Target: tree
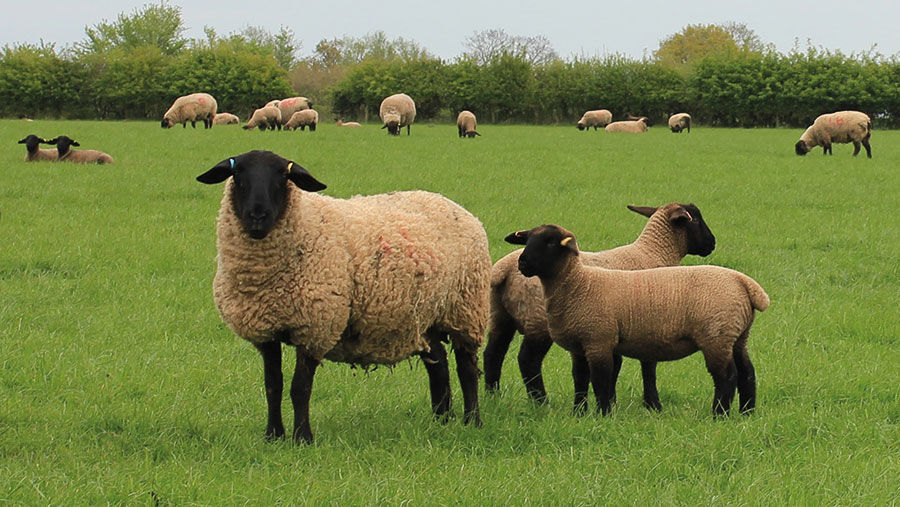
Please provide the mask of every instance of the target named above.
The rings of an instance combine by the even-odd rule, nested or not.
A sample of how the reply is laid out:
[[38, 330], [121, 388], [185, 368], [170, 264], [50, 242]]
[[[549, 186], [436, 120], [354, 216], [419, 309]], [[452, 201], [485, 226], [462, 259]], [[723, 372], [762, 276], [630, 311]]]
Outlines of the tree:
[[688, 66], [696, 63], [709, 55], [725, 53], [737, 53], [739, 48], [731, 33], [721, 26], [712, 24], [708, 25], [689, 25], [680, 32], [672, 35], [660, 42], [659, 48], [654, 54], [656, 61], [666, 66], [675, 67]]
[[548, 38], [541, 35], [533, 36], [511, 36], [502, 29], [490, 29], [475, 32], [465, 40], [464, 45], [466, 49], [462, 56], [473, 60], [480, 65], [484, 65], [505, 54], [509, 54], [519, 58], [532, 65], [545, 65], [559, 58]]
[[359, 38], [349, 37], [337, 38], [329, 40], [323, 39], [316, 45], [315, 53], [312, 58], [313, 62], [328, 67], [353, 65], [370, 59], [386, 61], [399, 60], [405, 62], [436, 58], [416, 42], [399, 37], [390, 41], [384, 31], [376, 31]]
[[763, 43], [757, 34], [745, 24], [734, 22], [729, 22], [720, 26], [730, 34], [733, 40], [740, 49], [755, 53], [771, 53], [775, 51], [774, 43]]
[[169, 6], [164, 1], [159, 4], [147, 4], [141, 10], [136, 9], [130, 16], [123, 13], [119, 14], [115, 22], [104, 21], [91, 28], [85, 27], [86, 40], [74, 44], [76, 52], [83, 54], [103, 54], [117, 47], [127, 50], [148, 46], [157, 47], [163, 55], [174, 56], [178, 54], [185, 48], [187, 41], [182, 37], [185, 29], [181, 15], [181, 8], [177, 6]]
[[256, 26], [248, 26], [243, 29], [239, 35], [245, 38], [247, 42], [251, 45], [269, 49], [275, 59], [281, 67], [289, 72], [299, 61], [297, 54], [301, 47], [301, 43], [295, 40], [294, 32], [289, 28], [282, 26], [277, 34], [272, 34], [262, 27]]

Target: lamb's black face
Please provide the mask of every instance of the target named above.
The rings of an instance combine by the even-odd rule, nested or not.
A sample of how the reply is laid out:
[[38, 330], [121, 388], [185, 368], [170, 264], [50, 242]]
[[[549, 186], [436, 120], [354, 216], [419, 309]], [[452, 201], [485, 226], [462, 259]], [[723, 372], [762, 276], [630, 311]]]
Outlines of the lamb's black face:
[[37, 136], [32, 134], [27, 136], [18, 142], [18, 144], [26, 144], [26, 149], [30, 152], [35, 151], [40, 143], [46, 143], [47, 141]]
[[518, 269], [525, 277], [543, 276], [554, 272], [556, 264], [567, 255], [577, 255], [577, 249], [574, 238], [571, 233], [555, 225], [543, 225], [527, 231], [520, 231], [506, 236], [505, 241], [513, 244], [526, 245], [518, 260]]
[[64, 135], [63, 135], [45, 142], [47, 144], [56, 145], [58, 153], [61, 156], [65, 154], [69, 151], [70, 146], [74, 146], [77, 147], [81, 145], [78, 142]]
[[232, 194], [233, 211], [240, 221], [244, 230], [252, 239], [264, 239], [283, 215], [287, 205], [288, 181], [307, 191], [317, 191], [325, 189], [325, 185], [319, 182], [304, 168], [272, 152], [256, 150], [228, 159], [224, 160], [205, 173], [197, 177], [198, 181], [208, 184], [221, 183], [229, 177], [233, 177]]
[[694, 204], [682, 205], [692, 218], [690, 221], [684, 221], [679, 224], [686, 229], [687, 245], [688, 249], [687, 253], [691, 255], [698, 255], [702, 257], [708, 256], [715, 248], [715, 237], [704, 220], [700, 211]]
[[801, 156], [805, 156], [810, 150], [806, 143], [802, 140], [797, 142], [795, 146], [795, 150], [796, 154]]

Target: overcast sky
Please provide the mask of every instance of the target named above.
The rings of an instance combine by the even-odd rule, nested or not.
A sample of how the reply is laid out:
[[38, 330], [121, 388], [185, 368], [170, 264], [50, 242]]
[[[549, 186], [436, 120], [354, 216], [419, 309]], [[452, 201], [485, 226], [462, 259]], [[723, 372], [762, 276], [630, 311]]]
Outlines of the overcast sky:
[[[283, 25], [291, 28], [302, 45], [301, 57], [311, 53], [319, 39], [349, 36], [358, 37], [381, 29], [392, 39], [399, 36], [413, 40], [442, 59], [451, 59], [463, 52], [463, 41], [475, 31], [502, 27], [508, 34], [522, 36], [545, 35], [561, 56], [621, 53], [634, 58], [652, 54], [664, 37], [680, 31], [685, 25], [735, 22], [747, 24], [765, 42], [774, 43], [778, 52], [787, 53], [798, 39], [803, 49], [810, 40], [814, 45], [847, 53], [865, 51], [877, 44], [876, 50], [885, 55], [900, 53], [900, 0], [852, 0], [832, 1], [764, 0], [733, 2], [728, 0], [586, 0], [533, 1], [529, 0], [450, 0], [446, 1], [386, 0], [352, 1], [343, 0], [212, 1], [168, 1], [181, 7], [188, 38], [203, 38], [203, 26], [211, 26], [221, 35], [239, 31], [247, 25], [268, 27], [273, 34]], [[79, 1], [43, 0], [37, 3], [10, 0], [0, 10], [0, 44], [55, 42], [59, 48], [84, 39], [84, 28], [105, 20], [114, 21], [120, 12], [130, 13], [151, 2], [126, 0], [105, 0]]]

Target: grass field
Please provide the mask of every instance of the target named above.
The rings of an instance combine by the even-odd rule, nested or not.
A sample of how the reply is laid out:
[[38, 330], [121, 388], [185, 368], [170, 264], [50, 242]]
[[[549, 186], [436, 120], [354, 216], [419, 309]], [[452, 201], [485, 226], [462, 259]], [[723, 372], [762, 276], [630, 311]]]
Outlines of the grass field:
[[[390, 138], [375, 125], [350, 130], [322, 124], [317, 132], [248, 132], [235, 127], [161, 130], [156, 122], [0, 121], [0, 440], [0, 503], [40, 505], [116, 504], [205, 505], [433, 504], [900, 505], [900, 220], [897, 210], [900, 183], [900, 132], [876, 131], [871, 139], [875, 159], [851, 158], [852, 146], [836, 145], [830, 158], [818, 149], [803, 159], [792, 152], [801, 130], [697, 129], [677, 136], [658, 125], [642, 136], [577, 131], [574, 127], [480, 126], [481, 138], [460, 141], [453, 125], [414, 125], [411, 137]], [[211, 281], [215, 270], [215, 221], [222, 190], [193, 179], [222, 159], [253, 149], [270, 149], [305, 166], [335, 197], [411, 188], [440, 191], [483, 220], [495, 260], [515, 248], [501, 241], [511, 231], [554, 222], [573, 230], [585, 251], [609, 248], [633, 241], [646, 221], [624, 205], [656, 205], [677, 201], [697, 203], [717, 238], [717, 250], [706, 259], [685, 259], [739, 269], [761, 282], [773, 305], [756, 319], [749, 346], [759, 381], [758, 410], [752, 417], [711, 418], [712, 383], [699, 354], [658, 367], [662, 414], [643, 409], [638, 362], [626, 360], [612, 417], [572, 417], [569, 355], [555, 346], [544, 365], [550, 404], [540, 408], [527, 401], [516, 364], [517, 338], [508, 354], [500, 396], [480, 395], [484, 428], [465, 427], [459, 417], [444, 426], [431, 420], [426, 372], [418, 359], [367, 373], [326, 362], [316, 376], [310, 411], [316, 443], [310, 447], [264, 442], [265, 406], [261, 360], [253, 346], [234, 336], [220, 321], [212, 301]], [[14, 143], [31, 132], [48, 138], [62, 133], [116, 157], [112, 166], [23, 163], [24, 147]], [[455, 412], [460, 415], [461, 393], [454, 373]], [[285, 400], [286, 425], [291, 426], [290, 401]]]

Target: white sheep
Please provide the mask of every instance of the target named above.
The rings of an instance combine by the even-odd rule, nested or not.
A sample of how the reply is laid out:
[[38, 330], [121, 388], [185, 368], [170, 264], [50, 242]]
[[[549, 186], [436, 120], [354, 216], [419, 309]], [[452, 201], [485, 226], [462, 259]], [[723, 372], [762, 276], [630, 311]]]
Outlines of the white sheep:
[[447, 358], [442, 342], [448, 339], [453, 346], [464, 400], [465, 422], [480, 425], [477, 391], [477, 354], [487, 323], [490, 259], [486, 234], [479, 220], [451, 200], [431, 192], [413, 191], [340, 199], [314, 194], [326, 187], [300, 166], [269, 151], [253, 151], [223, 161], [196, 179], [209, 185], [227, 180], [217, 222], [218, 267], [214, 281], [214, 299], [222, 319], [237, 335], [253, 343], [263, 355], [268, 413], [267, 438], [284, 436], [280, 407], [282, 394], [281, 343], [297, 347], [297, 364], [290, 391], [295, 413], [293, 437], [297, 442], [312, 442], [308, 411], [313, 375], [322, 359], [363, 365], [393, 364], [412, 355], [421, 355], [429, 376], [433, 414], [441, 419], [449, 414], [451, 399]]
[[415, 103], [408, 95], [401, 93], [392, 95], [384, 99], [380, 106], [379, 113], [384, 125], [382, 129], [387, 129], [389, 134], [394, 135], [399, 135], [401, 128], [407, 126], [407, 134], [410, 135], [410, 125], [414, 121], [416, 113]]
[[312, 108], [313, 104], [308, 98], [300, 96], [295, 97], [286, 98], [275, 101], [274, 105], [280, 109], [282, 118], [286, 121], [296, 112]]
[[217, 103], [215, 98], [211, 95], [207, 93], [195, 93], [189, 95], [183, 96], [176, 99], [171, 107], [165, 113], [161, 123], [162, 128], [170, 128], [180, 122], [185, 129], [189, 120], [195, 129], [197, 120], [203, 120], [205, 128], [212, 128], [217, 109]]
[[70, 150], [70, 146], [81, 146], [78, 142], [64, 135], [47, 141], [47, 144], [56, 145], [58, 154], [57, 161], [62, 162], [87, 163], [108, 164], [114, 163], [114, 159], [106, 153], [96, 150]]
[[293, 113], [289, 119], [284, 125], [284, 130], [296, 130], [299, 126], [300, 130], [304, 130], [307, 125], [311, 132], [315, 131], [317, 126], [319, 116], [317, 111], [310, 109], [305, 109]]
[[[542, 374], [542, 362], [552, 344], [544, 305], [543, 294], [539, 280], [525, 277], [518, 271], [518, 261], [523, 249], [518, 249], [498, 260], [491, 269], [491, 307], [488, 340], [484, 353], [485, 384], [489, 393], [499, 390], [502, 367], [506, 353], [517, 330], [524, 336], [518, 356], [518, 364], [528, 395], [537, 402], [545, 402], [546, 394]], [[649, 218], [640, 235], [630, 244], [599, 252], [580, 252], [583, 264], [611, 269], [633, 270], [678, 265], [686, 255], [708, 256], [714, 249], [716, 240], [695, 204], [671, 203], [660, 207], [627, 206], [629, 209]], [[661, 410], [656, 383], [656, 362], [642, 361], [641, 365], [644, 388], [644, 403], [646, 407]], [[621, 363], [621, 355], [616, 355], [615, 383]]]
[[575, 412], [585, 411], [588, 386], [592, 384], [597, 402], [597, 413], [609, 414], [611, 407], [615, 354], [651, 361], [668, 361], [680, 359], [700, 350], [716, 385], [712, 408], [715, 416], [727, 414], [737, 388], [740, 395], [740, 412], [745, 413], [754, 410], [756, 402], [756, 377], [746, 348], [755, 310], [764, 311], [770, 304], [769, 297], [758, 283], [744, 273], [717, 266], [675, 266], [633, 271], [611, 270], [582, 264], [573, 234], [558, 226], [546, 225], [511, 234], [505, 238], [509, 243], [526, 245], [518, 263], [520, 271], [527, 277], [536, 276], [541, 280], [552, 340], [571, 353], [575, 388]]
[[49, 144], [48, 141], [35, 135], [31, 134], [19, 141], [18, 144], [25, 144], [27, 152], [24, 161], [28, 162], [43, 161], [54, 161], [58, 159], [58, 151], [55, 149], [45, 149], [39, 148], [39, 144]]
[[274, 131], [276, 128], [281, 131], [282, 125], [282, 118], [280, 108], [272, 106], [266, 106], [255, 110], [248, 121], [242, 128], [248, 130], [257, 127], [261, 130], [269, 129]]
[[824, 154], [832, 154], [832, 143], [847, 143], [852, 142], [854, 146], [853, 156], [857, 156], [860, 150], [861, 143], [866, 149], [868, 158], [872, 157], [869, 141], [871, 134], [871, 121], [868, 115], [857, 111], [840, 111], [834, 113], [819, 115], [814, 122], [801, 136], [795, 147], [796, 155], [805, 155], [815, 147], [822, 145]]
[[240, 124], [240, 120], [239, 117], [231, 113], [225, 112], [215, 114], [213, 121], [214, 125], [225, 125]]
[[646, 117], [642, 117], [636, 120], [621, 121], [610, 123], [605, 127], [605, 131], [610, 132], [639, 133], [644, 133], [648, 131], [648, 126]]
[[361, 124], [357, 122], [344, 122], [342, 118], [338, 118], [335, 124], [339, 127], [361, 127]]
[[458, 133], [460, 138], [464, 137], [473, 138], [476, 136], [482, 135], [476, 131], [477, 127], [477, 120], [475, 114], [467, 110], [464, 110], [459, 113], [457, 120]]
[[604, 127], [612, 121], [612, 116], [611, 112], [605, 109], [601, 109], [599, 110], [593, 110], [585, 112], [580, 120], [576, 124], [578, 130], [585, 130], [592, 127], [596, 130], [601, 127]]
[[686, 128], [688, 133], [690, 133], [692, 118], [688, 113], [677, 113], [670, 116], [668, 120], [668, 126], [673, 133], [680, 133]]

